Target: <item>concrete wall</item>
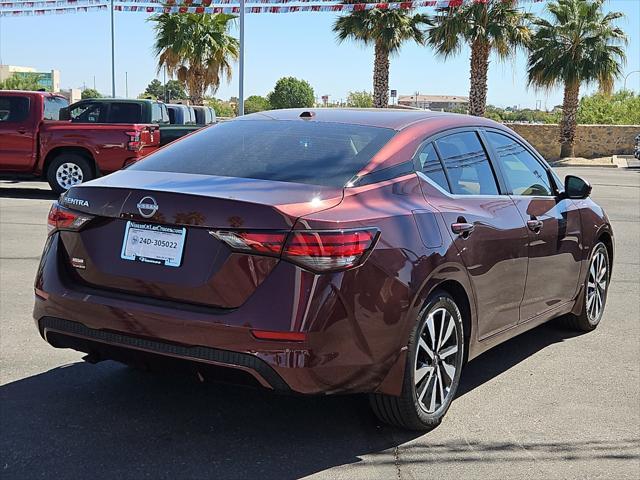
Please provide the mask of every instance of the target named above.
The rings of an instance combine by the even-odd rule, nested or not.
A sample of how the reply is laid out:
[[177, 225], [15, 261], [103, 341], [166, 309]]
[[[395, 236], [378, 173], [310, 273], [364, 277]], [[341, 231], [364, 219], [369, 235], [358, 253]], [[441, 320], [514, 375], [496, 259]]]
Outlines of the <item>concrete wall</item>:
[[[635, 136], [640, 134], [640, 125], [578, 125], [576, 134], [575, 147], [575, 153], [576, 157], [593, 158], [609, 156], [616, 154], [633, 154], [634, 140]], [[506, 124], [523, 137], [549, 161], [560, 159], [560, 145], [559, 141], [560, 131], [558, 125], [517, 124]]]

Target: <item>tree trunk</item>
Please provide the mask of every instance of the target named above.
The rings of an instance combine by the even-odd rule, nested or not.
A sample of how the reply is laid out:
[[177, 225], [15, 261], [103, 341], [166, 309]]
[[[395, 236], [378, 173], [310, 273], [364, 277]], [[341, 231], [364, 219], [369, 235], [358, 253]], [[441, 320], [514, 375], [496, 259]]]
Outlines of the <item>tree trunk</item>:
[[389, 52], [385, 45], [381, 42], [377, 42], [375, 46], [374, 71], [373, 76], [373, 102], [375, 108], [387, 108], [388, 104], [389, 94]]
[[579, 101], [579, 83], [573, 84], [565, 84], [563, 107], [563, 115], [560, 135], [561, 151], [560, 155], [562, 158], [569, 157], [574, 157], [574, 144], [577, 121], [577, 113]]
[[486, 107], [487, 87], [487, 76], [489, 61], [490, 46], [485, 40], [475, 40], [471, 48], [470, 72], [469, 114], [476, 116], [484, 116]]

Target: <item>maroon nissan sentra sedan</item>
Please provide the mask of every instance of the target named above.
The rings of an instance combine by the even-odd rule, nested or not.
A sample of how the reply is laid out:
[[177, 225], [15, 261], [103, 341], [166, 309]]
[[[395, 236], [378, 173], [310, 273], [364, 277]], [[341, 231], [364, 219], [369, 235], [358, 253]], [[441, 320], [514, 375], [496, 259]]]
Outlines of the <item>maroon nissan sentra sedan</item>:
[[185, 365], [200, 376], [246, 381], [274, 390], [304, 394], [369, 393], [373, 410], [383, 421], [410, 429], [427, 429], [439, 424], [455, 396], [464, 364], [493, 346], [560, 315], [571, 327], [584, 331], [595, 329], [603, 315], [614, 252], [613, 232], [605, 212], [589, 198], [590, 184], [572, 175], [562, 183], [539, 154], [512, 130], [487, 119], [444, 113], [325, 109], [261, 112], [211, 127], [169, 145], [123, 171], [71, 188], [53, 205], [48, 220], [50, 230], [36, 278], [34, 316], [41, 335], [51, 346], [85, 351], [89, 362], [111, 359], [134, 365]]

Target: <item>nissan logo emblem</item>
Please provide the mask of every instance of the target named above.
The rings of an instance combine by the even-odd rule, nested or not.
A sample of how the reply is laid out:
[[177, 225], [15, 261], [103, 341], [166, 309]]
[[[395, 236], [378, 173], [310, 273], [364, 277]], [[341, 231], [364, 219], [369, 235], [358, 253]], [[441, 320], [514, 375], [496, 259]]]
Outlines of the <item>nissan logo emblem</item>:
[[149, 218], [153, 217], [158, 210], [158, 205], [156, 201], [153, 197], [149, 196], [145, 196], [137, 203], [137, 207], [141, 216], [145, 218]]

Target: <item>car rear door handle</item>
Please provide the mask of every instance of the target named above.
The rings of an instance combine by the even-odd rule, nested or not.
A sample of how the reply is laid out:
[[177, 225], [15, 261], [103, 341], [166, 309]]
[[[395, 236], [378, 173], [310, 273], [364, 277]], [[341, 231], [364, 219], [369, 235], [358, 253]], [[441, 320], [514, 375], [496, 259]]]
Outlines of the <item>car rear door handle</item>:
[[539, 220], [534, 218], [527, 221], [527, 227], [532, 231], [536, 233], [539, 233], [543, 226], [543, 222]]
[[463, 237], [466, 238], [472, 233], [474, 229], [474, 225], [470, 223], [462, 222], [456, 222], [451, 225], [451, 228], [454, 233]]

